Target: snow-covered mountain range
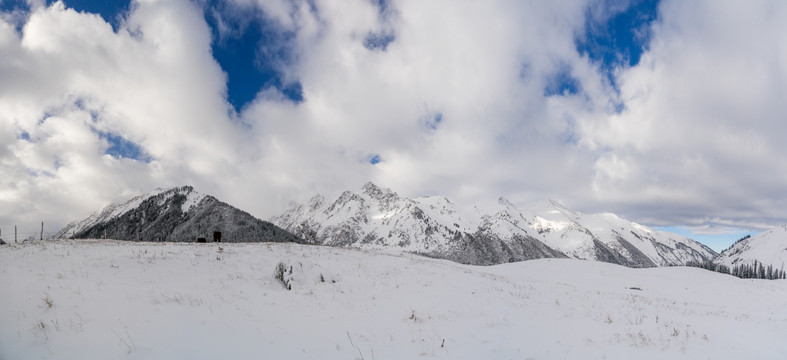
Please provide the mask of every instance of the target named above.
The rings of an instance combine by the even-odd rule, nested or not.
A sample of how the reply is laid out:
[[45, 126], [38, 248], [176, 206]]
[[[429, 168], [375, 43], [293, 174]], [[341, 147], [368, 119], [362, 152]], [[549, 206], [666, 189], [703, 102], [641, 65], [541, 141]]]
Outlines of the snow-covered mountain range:
[[266, 221], [260, 220], [245, 212], [218, 200], [213, 196], [202, 194], [189, 185], [167, 189], [159, 189], [133, 198], [127, 201], [108, 205], [100, 212], [94, 214], [83, 220], [69, 224], [56, 234], [55, 238], [105, 238], [121, 240], [162, 241], [194, 241], [198, 238], [206, 238], [212, 241], [213, 232], [217, 231], [222, 233], [222, 242], [281, 242], [285, 241], [302, 242], [299, 238]]
[[539, 258], [562, 257], [610, 262], [632, 267], [643, 267], [681, 265], [689, 261], [709, 261], [717, 255], [713, 250], [691, 239], [670, 233], [655, 231], [612, 214], [584, 214], [572, 211], [552, 200], [539, 201], [520, 208], [503, 198], [490, 206], [461, 207], [447, 199], [439, 196], [412, 198], [403, 197], [388, 189], [383, 189], [368, 182], [359, 192], [347, 191], [331, 202], [319, 193], [306, 203], [296, 205], [281, 215], [273, 218], [272, 222], [302, 238], [308, 243], [336, 246], [393, 247], [425, 255], [453, 260], [463, 263], [485, 265]]
[[347, 191], [331, 202], [321, 195], [316, 195], [306, 203], [297, 205], [267, 222], [187, 186], [156, 190], [120, 203], [111, 204], [82, 221], [71, 223], [61, 230], [55, 237], [90, 238], [154, 241], [193, 241], [201, 237], [212, 239], [213, 231], [220, 231], [224, 242], [292, 241], [321, 245], [390, 248], [470, 264], [487, 265], [541, 258], [571, 258], [601, 261], [635, 267], [682, 265], [689, 261], [702, 262], [713, 260], [717, 254], [702, 244], [675, 234], [652, 230], [609, 213], [585, 214], [571, 210], [552, 200], [539, 201], [520, 207], [502, 198], [495, 203], [482, 206], [462, 207], [441, 196], [408, 198], [368, 182], [359, 192]]
[[729, 248], [721, 252], [714, 262], [732, 268], [738, 265], [752, 265], [755, 261], [766, 266], [770, 265], [777, 269], [783, 269], [787, 259], [787, 225], [783, 225], [766, 231], [760, 234], [740, 240]]

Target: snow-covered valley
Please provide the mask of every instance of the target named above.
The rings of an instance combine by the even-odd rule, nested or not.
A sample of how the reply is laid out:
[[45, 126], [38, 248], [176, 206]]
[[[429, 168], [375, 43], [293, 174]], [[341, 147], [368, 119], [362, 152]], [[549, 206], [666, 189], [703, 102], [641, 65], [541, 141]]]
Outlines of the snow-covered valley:
[[[396, 250], [368, 250], [275, 243], [204, 244], [186, 243], [145, 243], [105, 240], [58, 240], [0, 246], [0, 359], [412, 359], [416, 358], [463, 359], [658, 359], [673, 358], [700, 359], [781, 358], [787, 351], [787, 282], [742, 279], [694, 268], [674, 267], [635, 269], [601, 262], [566, 259], [546, 259], [483, 267], [421, 257]], [[285, 280], [291, 281], [291, 292], [272, 277], [278, 263], [286, 264]]]

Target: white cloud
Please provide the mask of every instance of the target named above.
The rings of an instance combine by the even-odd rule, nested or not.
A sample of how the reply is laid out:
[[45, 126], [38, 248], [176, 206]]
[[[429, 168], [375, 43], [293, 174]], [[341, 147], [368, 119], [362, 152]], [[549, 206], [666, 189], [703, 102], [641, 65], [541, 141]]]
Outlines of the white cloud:
[[[616, 178], [614, 182], [597, 181], [599, 195], [614, 198], [623, 206], [639, 196], [645, 202], [631, 212], [637, 216], [652, 216], [662, 223], [694, 221], [692, 217], [721, 226], [728, 223], [751, 228], [783, 221], [786, 214], [776, 205], [785, 201], [785, 160], [781, 155], [787, 150], [781, 138], [786, 130], [783, 119], [787, 111], [787, 104], [783, 100], [787, 86], [787, 65], [782, 59], [787, 47], [784, 37], [787, 7], [778, 3], [760, 2], [741, 4], [730, 2], [700, 1], [693, 2], [665, 1], [661, 6], [661, 21], [655, 24], [649, 52], [644, 53], [640, 65], [619, 72], [618, 80], [626, 109], [619, 115], [584, 118], [582, 138], [586, 145], [602, 154], [596, 163], [597, 179]], [[611, 159], [624, 159], [640, 167], [640, 171], [621, 172], [622, 167]], [[692, 207], [693, 216], [675, 210]]]
[[[4, 58], [0, 66], [3, 81], [0, 85], [0, 120], [7, 131], [3, 160], [3, 200], [16, 205], [0, 210], [3, 225], [43, 220], [59, 224], [98, 209], [108, 201], [159, 185], [174, 185], [185, 182], [208, 183], [214, 174], [238, 172], [232, 164], [245, 149], [248, 141], [243, 139], [243, 126], [227, 116], [229, 107], [224, 99], [225, 76], [210, 54], [210, 35], [199, 9], [187, 2], [138, 3], [118, 34], [98, 16], [76, 12], [59, 3], [33, 11], [20, 34], [16, 34], [12, 25], [5, 23], [0, 27]], [[152, 163], [114, 158], [104, 153], [109, 146], [99, 132], [115, 134], [135, 143], [153, 158]]]
[[[664, 225], [753, 227], [781, 221], [787, 171], [782, 157], [784, 127], [787, 46], [784, 39], [785, 7], [778, 3], [663, 2], [648, 51], [636, 67], [616, 71], [619, 94], [609, 87], [599, 69], [576, 51], [575, 36], [584, 30], [585, 15], [606, 18], [596, 2], [422, 1], [392, 1], [383, 16], [371, 1], [235, 1], [235, 5], [263, 17], [295, 36], [290, 43], [295, 62], [276, 65], [288, 81], [300, 81], [305, 101], [295, 104], [273, 89], [261, 89], [254, 102], [235, 115], [226, 100], [226, 76], [211, 54], [211, 34], [197, 2], [138, 0], [116, 33], [98, 16], [74, 12], [60, 3], [35, 9], [25, 20], [22, 35], [15, 31], [18, 15], [0, 17], [0, 166], [0, 202], [0, 225], [45, 220], [58, 225], [84, 216], [108, 202], [159, 186], [191, 184], [264, 218], [277, 213], [292, 200], [303, 200], [316, 191], [334, 193], [373, 180], [410, 196], [439, 194], [470, 203], [503, 195], [518, 203], [550, 196], [585, 211], [613, 211], [642, 223]], [[107, 156], [108, 143], [99, 133], [112, 133], [136, 144], [150, 157], [150, 162]], [[544, 87], [561, 69], [580, 82], [581, 92], [566, 96], [544, 96]], [[367, 49], [363, 42], [370, 33], [388, 33], [394, 40], [383, 49]], [[383, 161], [372, 166], [367, 160], [377, 153]], [[621, 100], [626, 108], [619, 114], [613, 110]], [[429, 122], [439, 113], [441, 122]]]
[[[407, 193], [440, 192], [454, 193], [471, 182], [485, 193], [514, 190], [499, 188], [499, 183], [542, 183], [531, 176], [530, 165], [542, 165], [544, 170], [572, 156], [554, 144], [567, 125], [542, 98], [545, 79], [563, 63], [575, 64], [579, 72], [591, 68], [576, 53], [573, 43], [574, 29], [583, 23], [583, 2], [565, 3], [553, 8], [514, 3], [395, 2], [397, 17], [388, 20], [396, 38], [384, 51], [371, 51], [362, 45], [367, 33], [379, 31], [383, 24], [371, 2], [317, 2], [313, 22], [321, 22], [321, 31], [299, 33], [300, 59], [297, 69], [307, 101], [285, 113], [267, 114], [274, 107], [267, 101], [252, 107], [245, 115], [256, 126], [271, 127], [268, 131], [290, 139], [287, 154], [304, 154], [295, 162], [308, 167], [333, 164], [319, 172], [317, 186], [330, 189], [356, 186], [370, 178]], [[442, 113], [442, 122], [432, 131], [425, 130], [422, 119], [435, 113]], [[371, 153], [379, 153], [384, 161], [373, 168], [362, 161]], [[273, 118], [286, 119], [288, 126], [275, 127]], [[599, 91], [600, 86], [588, 83], [587, 89]], [[483, 171], [492, 163], [498, 170], [491, 172]], [[348, 179], [347, 172], [358, 174]], [[343, 174], [334, 180], [333, 173]], [[538, 152], [538, 156], [521, 156]], [[523, 67], [528, 73], [522, 78]]]

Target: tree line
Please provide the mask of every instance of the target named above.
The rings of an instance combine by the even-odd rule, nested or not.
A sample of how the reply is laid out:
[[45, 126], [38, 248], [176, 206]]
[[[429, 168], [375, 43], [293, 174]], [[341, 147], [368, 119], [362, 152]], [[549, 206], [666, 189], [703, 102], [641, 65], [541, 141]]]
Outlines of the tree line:
[[763, 265], [762, 263], [755, 260], [754, 264], [740, 264], [736, 265], [731, 268], [725, 265], [715, 263], [712, 261], [695, 261], [693, 260], [686, 263], [686, 266], [696, 267], [725, 274], [729, 274], [740, 278], [749, 279], [766, 279], [770, 280], [779, 279], [787, 279], [787, 274], [783, 268], [779, 269], [774, 268], [773, 265]]

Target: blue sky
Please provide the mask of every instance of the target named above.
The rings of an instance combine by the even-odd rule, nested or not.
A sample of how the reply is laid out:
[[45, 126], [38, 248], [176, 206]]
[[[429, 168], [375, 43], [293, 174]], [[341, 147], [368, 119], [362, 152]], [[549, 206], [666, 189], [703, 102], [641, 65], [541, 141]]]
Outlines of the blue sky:
[[[205, 20], [210, 25], [213, 39], [211, 46], [213, 55], [227, 75], [228, 100], [237, 112], [255, 98], [257, 93], [264, 88], [273, 87], [282, 92], [286, 97], [295, 102], [302, 101], [301, 85], [296, 81], [289, 81], [283, 77], [277, 65], [292, 63], [294, 55], [289, 43], [294, 35], [280, 28], [263, 13], [254, 14], [245, 9], [224, 1], [212, 0], [204, 4]], [[219, 21], [223, 22], [230, 30], [222, 30], [217, 25]]]
[[0, 149], [3, 199], [23, 211], [0, 213], [1, 222], [47, 217], [68, 220], [53, 209], [81, 200], [77, 213], [89, 212], [121, 196], [186, 182], [212, 192], [262, 217], [273, 215], [292, 201], [316, 192], [340, 192], [371, 180], [410, 196], [442, 194], [467, 204], [503, 195], [518, 204], [550, 197], [583, 212], [614, 212], [630, 220], [700, 239], [718, 250], [742, 236], [785, 222], [787, 197], [786, 148], [780, 137], [787, 108], [779, 95], [787, 91], [787, 71], [781, 60], [787, 47], [781, 37], [787, 6], [762, 1], [740, 4], [705, 0], [687, 3], [669, 0], [568, 0], [553, 2], [423, 2], [404, 0], [350, 0], [343, 2], [300, 0], [45, 1], [4, 0], [0, 2], [0, 50], [9, 61], [0, 64], [0, 124], [6, 129]]
[[718, 252], [720, 252], [726, 249], [740, 239], [748, 235], [754, 236], [762, 232], [760, 231], [728, 230], [728, 232], [715, 234], [705, 234], [693, 231], [684, 227], [658, 227], [657, 230], [671, 232], [688, 237], [703, 243]]
[[614, 79], [613, 72], [619, 67], [631, 67], [638, 64], [642, 53], [648, 46], [650, 39], [650, 26], [658, 17], [659, 0], [632, 0], [628, 5], [623, 1], [607, 1], [606, 5], [613, 9], [604, 15], [596, 15], [589, 8], [584, 27], [584, 36], [579, 36], [576, 43], [578, 52], [587, 55], [593, 62], [598, 64], [602, 71], [614, 86]]

